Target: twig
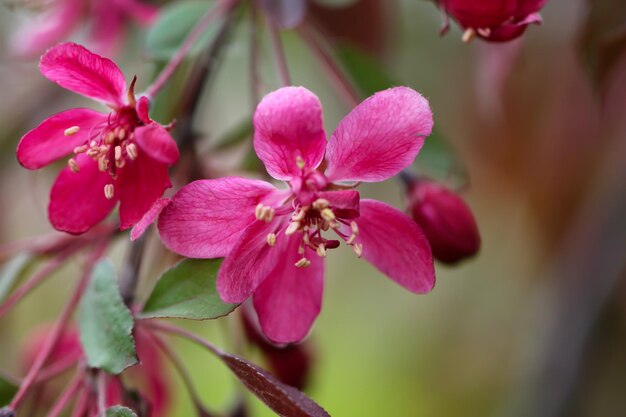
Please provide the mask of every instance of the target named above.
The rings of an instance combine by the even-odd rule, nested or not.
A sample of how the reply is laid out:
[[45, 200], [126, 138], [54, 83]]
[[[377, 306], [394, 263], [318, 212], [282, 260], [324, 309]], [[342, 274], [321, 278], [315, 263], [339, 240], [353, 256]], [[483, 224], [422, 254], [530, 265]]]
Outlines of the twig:
[[269, 19], [266, 19], [267, 25], [269, 31], [270, 37], [279, 74], [281, 82], [283, 86], [288, 86], [292, 85], [291, 79], [288, 67], [282, 42], [279, 31], [272, 23]]
[[70, 382], [67, 387], [59, 397], [55, 404], [49, 413], [48, 413], [47, 417], [58, 417], [63, 411], [66, 406], [70, 400], [74, 398], [77, 391], [81, 388], [83, 381], [84, 374], [84, 370], [82, 365], [80, 365], [77, 370], [74, 376]]

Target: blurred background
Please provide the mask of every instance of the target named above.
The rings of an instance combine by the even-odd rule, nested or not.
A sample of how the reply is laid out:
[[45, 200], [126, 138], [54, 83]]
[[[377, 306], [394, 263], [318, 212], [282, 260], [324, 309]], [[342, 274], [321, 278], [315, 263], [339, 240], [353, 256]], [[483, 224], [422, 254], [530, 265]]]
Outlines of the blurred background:
[[[391, 85], [408, 85], [428, 97], [435, 115], [436, 130], [415, 162], [416, 170], [458, 188], [474, 212], [483, 243], [479, 255], [452, 267], [437, 263], [437, 286], [430, 295], [416, 296], [406, 292], [343, 247], [328, 256], [323, 312], [306, 342], [315, 360], [306, 392], [335, 417], [518, 416], [618, 417], [626, 415], [626, 289], [624, 281], [626, 262], [626, 54], [620, 54], [626, 42], [626, 6], [619, 0], [550, 0], [542, 11], [543, 25], [529, 27], [523, 38], [497, 45], [478, 40], [463, 44], [458, 26], [440, 38], [441, 14], [431, 2], [418, 0], [354, 0], [310, 6], [308, 17], [329, 34], [341, 60], [364, 96]], [[48, 190], [61, 164], [33, 173], [20, 168], [13, 153], [20, 136], [53, 112], [79, 105], [93, 106], [47, 81], [39, 73], [35, 59], [16, 58], [11, 52], [11, 38], [32, 14], [12, 0], [4, 0], [0, 10], [0, 240], [2, 244], [51, 232], [46, 213]], [[260, 176], [249, 156], [249, 140], [222, 147], [224, 139], [247, 127], [253, 107], [248, 84], [249, 26], [245, 17], [234, 28], [211, 85], [203, 93], [195, 129], [201, 135], [195, 144], [205, 175], [219, 176], [229, 173]], [[20, 375], [19, 351], [31, 330], [55, 318], [77, 277], [77, 260], [54, 275], [0, 322], [0, 368]], [[295, 29], [282, 33], [293, 82], [317, 92], [324, 106], [325, 124], [329, 133], [350, 109]], [[177, 345], [205, 402], [218, 410], [229, 407], [240, 388], [220, 362], [194, 346], [182, 342]], [[137, 73], [139, 90], [146, 88], [163, 60], [156, 32], [133, 26], [129, 36], [112, 54], [128, 78]], [[172, 261], [152, 232], [142, 286], [146, 294], [158, 276]], [[183, 324], [228, 350], [237, 348], [226, 336], [237, 317], [215, 321]], [[361, 193], [404, 208], [406, 200], [400, 181], [361, 187]], [[158, 102], [154, 117], [165, 123], [175, 114], [184, 68]], [[260, 39], [262, 93], [280, 86], [267, 38]], [[192, 416], [190, 403], [174, 371], [169, 376], [177, 390], [171, 416]], [[120, 239], [110, 254], [117, 262], [125, 251], [126, 239]], [[274, 415], [253, 398], [254, 416]], [[260, 353], [249, 349], [243, 355], [262, 364]], [[162, 3], [166, 9], [179, 2], [172, 0]]]

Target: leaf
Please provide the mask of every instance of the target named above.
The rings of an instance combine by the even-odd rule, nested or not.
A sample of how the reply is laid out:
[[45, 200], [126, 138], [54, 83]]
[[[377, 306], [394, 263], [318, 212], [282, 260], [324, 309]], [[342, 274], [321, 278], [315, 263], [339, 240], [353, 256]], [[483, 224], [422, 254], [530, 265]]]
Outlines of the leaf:
[[[161, 11], [157, 20], [147, 32], [145, 46], [147, 54], [151, 59], [168, 61], [178, 49], [191, 30], [198, 22], [211, 8], [216, 7], [215, 1], [186, 0], [171, 3], [161, 8]], [[204, 34], [203, 33], [190, 51], [189, 55], [196, 55], [209, 41], [215, 32], [215, 25], [211, 25]]]
[[219, 356], [224, 362], [235, 374], [250, 391], [275, 412], [280, 416], [289, 417], [330, 417], [330, 415], [320, 406], [300, 391], [279, 381], [272, 375], [255, 365], [246, 361], [239, 357], [224, 353], [219, 353]]
[[79, 316], [79, 326], [81, 343], [87, 358], [88, 365], [92, 367], [102, 369], [112, 374], [118, 374], [128, 367], [137, 363], [134, 340], [132, 335], [133, 321], [131, 313], [122, 301], [113, 264], [108, 261], [101, 261], [96, 266], [92, 274], [91, 281], [81, 301]]
[[0, 302], [4, 301], [16, 282], [24, 271], [29, 262], [32, 260], [32, 255], [28, 253], [20, 253], [5, 264], [0, 271]]
[[305, 17], [307, 9], [307, 0], [261, 0], [261, 5], [272, 21], [277, 26], [282, 29], [290, 29], [299, 25]]
[[185, 259], [164, 273], [158, 282], [145, 305], [141, 314], [141, 318], [181, 318], [199, 320], [214, 319], [228, 314], [236, 308], [239, 304], [227, 304], [222, 301], [217, 291], [216, 285], [217, 273], [221, 264], [221, 259], [214, 260], [194, 259]]
[[19, 387], [8, 381], [0, 376], [0, 407], [9, 404], [17, 392]]
[[134, 411], [126, 407], [120, 406], [114, 406], [106, 410], [106, 417], [137, 417], [137, 416]]

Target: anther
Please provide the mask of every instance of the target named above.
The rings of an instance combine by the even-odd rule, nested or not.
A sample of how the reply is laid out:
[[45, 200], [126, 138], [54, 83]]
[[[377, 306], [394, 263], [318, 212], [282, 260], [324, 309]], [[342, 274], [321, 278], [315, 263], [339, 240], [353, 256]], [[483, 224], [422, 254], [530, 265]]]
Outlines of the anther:
[[463, 33], [462, 37], [462, 41], [465, 43], [468, 43], [474, 38], [476, 33], [474, 29], [473, 28], [469, 28]]
[[77, 162], [72, 158], [71, 157], [68, 161], [68, 165], [72, 172], [77, 173], [80, 171], [80, 168]]
[[330, 208], [325, 208], [320, 211], [320, 213], [321, 217], [328, 222], [331, 222], [336, 219], [336, 217]]
[[119, 131], [118, 135], [117, 135], [120, 140], [122, 140], [126, 137], [126, 133], [127, 133], [125, 129], [121, 128]]
[[267, 239], [267, 244], [272, 247], [275, 246], [276, 242], [276, 234], [274, 233], [269, 233], [267, 236], [266, 241]]
[[476, 31], [479, 35], [484, 37], [487, 38], [489, 37], [491, 33], [491, 29], [489, 28], [478, 28]]
[[88, 148], [88, 146], [86, 145], [83, 145], [75, 147], [73, 151], [75, 154], [79, 154], [85, 152]]
[[312, 205], [314, 209], [319, 210], [324, 209], [329, 207], [330, 203], [328, 200], [322, 198], [318, 198], [318, 199], [314, 201]]
[[312, 262], [305, 257], [303, 257], [295, 263], [295, 266], [299, 268], [305, 268], [310, 266]]
[[296, 164], [299, 169], [304, 169], [305, 165], [305, 161], [304, 160], [301, 156], [297, 156], [296, 159]]
[[357, 257], [359, 258], [361, 257], [363, 252], [363, 248], [362, 244], [358, 243], [353, 245], [352, 244], [352, 248]]
[[261, 203], [259, 203], [255, 208], [255, 216], [257, 220], [262, 220], [262, 216], [264, 205]]
[[317, 248], [316, 251], [318, 256], [323, 257], [325, 257], [327, 253], [326, 250], [325, 246], [324, 244], [320, 244]]
[[358, 235], [359, 233], [359, 229], [358, 224], [354, 221], [352, 221], [350, 225], [352, 233], [355, 235]]
[[121, 159], [122, 155], [122, 148], [119, 146], [115, 146], [114, 151], [115, 156], [115, 160], [118, 161]]
[[295, 233], [300, 227], [301, 226], [299, 222], [295, 221], [290, 223], [285, 232], [285, 235], [291, 235]]
[[126, 163], [124, 158], [120, 158], [122, 159], [116, 159], [115, 161], [115, 165], [117, 168], [121, 168], [125, 166], [125, 162]]
[[108, 169], [109, 163], [108, 159], [104, 156], [98, 159], [98, 168], [100, 172], [104, 172]]
[[73, 126], [64, 130], [64, 135], [67, 136], [72, 136], [79, 132], [80, 128], [79, 126]]
[[137, 148], [135, 144], [133, 143], [131, 143], [126, 146], [126, 151], [128, 156], [131, 160], [135, 160], [137, 157]]
[[104, 186], [104, 194], [107, 199], [112, 199], [114, 195], [114, 185], [112, 184], [108, 184]]
[[302, 221], [305, 217], [306, 213], [306, 210], [302, 209], [300, 209], [300, 210], [294, 213], [291, 218], [294, 221], [298, 221], [298, 222]]
[[115, 134], [112, 132], [108, 132], [105, 137], [105, 143], [109, 145], [113, 144], [115, 141]]

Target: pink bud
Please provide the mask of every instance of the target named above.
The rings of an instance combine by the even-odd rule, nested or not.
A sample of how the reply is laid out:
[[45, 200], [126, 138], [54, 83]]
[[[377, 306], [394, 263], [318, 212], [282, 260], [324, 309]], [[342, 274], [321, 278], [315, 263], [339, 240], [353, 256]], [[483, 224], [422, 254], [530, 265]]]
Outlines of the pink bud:
[[468, 41], [475, 35], [487, 40], [498, 42], [508, 41], [518, 37], [525, 31], [527, 26], [532, 23], [541, 23], [541, 18], [538, 13], [548, 0], [440, 0], [440, 7], [446, 14], [455, 19], [466, 32], [463, 40]]
[[416, 180], [409, 185], [408, 192], [409, 213], [416, 222], [422, 229], [431, 246], [433, 256], [440, 261], [449, 264], [455, 263], [467, 257], [474, 255], [480, 248], [480, 235], [474, 217], [466, 203], [455, 193], [449, 189], [432, 181], [422, 180]]

